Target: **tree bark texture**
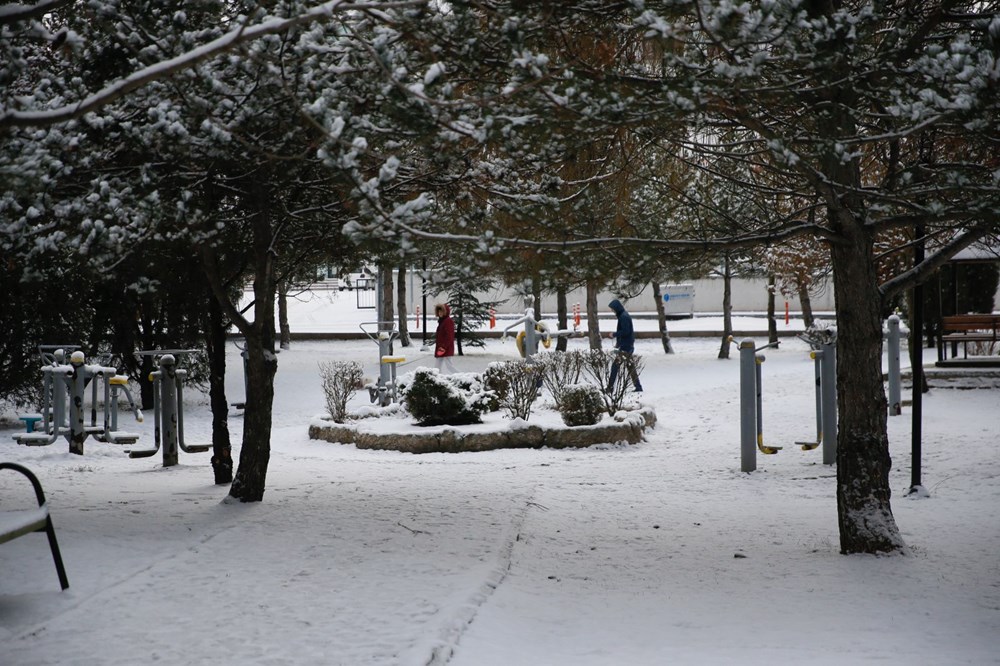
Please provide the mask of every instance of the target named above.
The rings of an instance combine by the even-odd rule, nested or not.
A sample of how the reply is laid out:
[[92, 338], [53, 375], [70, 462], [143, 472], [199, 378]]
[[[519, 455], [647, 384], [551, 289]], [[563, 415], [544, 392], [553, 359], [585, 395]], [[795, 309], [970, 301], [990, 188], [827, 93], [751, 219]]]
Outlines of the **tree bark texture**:
[[589, 280], [586, 285], [586, 307], [587, 315], [588, 337], [591, 350], [600, 350], [602, 346], [600, 331], [598, 306], [597, 302], [598, 288], [598, 283]]
[[228, 427], [228, 402], [225, 390], [227, 327], [225, 319], [217, 300], [209, 295], [206, 342], [209, 367], [209, 394], [212, 417], [212, 441], [213, 453], [211, 461], [215, 484], [227, 484], [233, 482], [233, 464], [230, 434]]
[[284, 350], [290, 349], [290, 327], [288, 319], [288, 305], [287, 301], [288, 289], [288, 282], [283, 280], [278, 283], [277, 293], [278, 295], [278, 318], [280, 334], [280, 348]]
[[665, 308], [659, 283], [655, 280], [651, 282], [658, 322], [659, 329], [665, 354], [670, 354], [674, 353], [666, 321]]
[[384, 323], [378, 328], [388, 328], [395, 318], [394, 292], [394, 288], [392, 276], [392, 266], [387, 262], [380, 262], [378, 273], [378, 283], [376, 288], [381, 290], [381, 311], [378, 312], [378, 320]]
[[837, 221], [841, 237], [831, 246], [837, 318], [837, 395], [838, 413], [837, 454], [837, 499], [841, 549], [844, 554], [889, 552], [901, 549], [904, 545], [891, 510], [889, 476], [891, 461], [888, 450], [887, 405], [881, 369], [882, 348], [881, 295], [875, 267], [873, 238], [851, 211], [842, 209], [829, 212]]
[[807, 328], [812, 327], [814, 323], [814, 318], [812, 310], [810, 293], [807, 285], [799, 282], [798, 289], [798, 293], [804, 326]]
[[776, 296], [776, 276], [772, 273], [768, 278], [768, 294], [767, 311], [768, 333], [768, 341], [770, 345], [778, 341], [776, 318], [775, 319]]
[[732, 279], [729, 254], [725, 254], [723, 264], [723, 282], [724, 286], [723, 297], [723, 332], [718, 359], [730, 359], [729, 353], [731, 344], [730, 338], [732, 335], [732, 298], [731, 289]]
[[[567, 296], [565, 287], [559, 286], [556, 291], [557, 311], [557, 325], [560, 330], [568, 330], [568, 313]], [[558, 336], [556, 343], [556, 351], [560, 351], [564, 352], [567, 350], [568, 340], [566, 336]]]
[[407, 291], [406, 282], [407, 271], [406, 270], [406, 265], [401, 263], [398, 268], [397, 279], [397, 307], [399, 338], [400, 343], [402, 347], [407, 347], [411, 346], [411, 342], [408, 325]]
[[246, 502], [254, 502], [263, 500], [269, 460], [275, 373], [277, 369], [277, 358], [275, 352], [275, 304], [276, 286], [274, 276], [273, 231], [265, 188], [252, 188], [249, 205], [253, 207], [246, 212], [251, 226], [254, 260], [254, 319], [251, 324], [244, 319], [238, 323], [246, 341], [248, 356], [246, 366], [247, 394], [244, 415], [244, 428], [239, 464], [229, 495]]
[[[274, 389], [274, 378], [277, 368], [277, 359], [273, 351], [268, 350], [265, 343], [260, 337], [247, 338], [247, 379], [248, 393], [244, 416], [244, 433], [238, 469], [229, 494], [245, 502], [254, 502], [263, 500], [270, 454], [270, 443]], [[270, 343], [273, 350], [273, 338]]]
[[536, 321], [541, 321], [542, 317], [542, 297], [541, 282], [537, 275], [531, 279], [531, 289], [533, 300], [533, 306], [535, 313], [535, 317]]

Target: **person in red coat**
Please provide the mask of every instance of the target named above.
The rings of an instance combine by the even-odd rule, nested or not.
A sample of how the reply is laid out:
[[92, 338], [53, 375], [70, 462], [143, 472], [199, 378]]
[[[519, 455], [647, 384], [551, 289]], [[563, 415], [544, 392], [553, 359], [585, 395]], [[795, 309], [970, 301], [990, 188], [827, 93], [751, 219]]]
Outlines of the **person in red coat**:
[[451, 359], [455, 351], [455, 325], [450, 315], [450, 308], [448, 304], [436, 304], [435, 309], [435, 314], [438, 318], [438, 324], [435, 336], [435, 349], [434, 353], [437, 369], [444, 373], [453, 373], [457, 371]]

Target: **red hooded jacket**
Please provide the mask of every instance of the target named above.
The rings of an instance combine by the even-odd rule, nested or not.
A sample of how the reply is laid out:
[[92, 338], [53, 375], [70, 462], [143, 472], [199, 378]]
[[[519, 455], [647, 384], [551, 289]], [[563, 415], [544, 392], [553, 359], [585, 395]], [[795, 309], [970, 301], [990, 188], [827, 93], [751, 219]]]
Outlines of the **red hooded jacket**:
[[444, 315], [439, 318], [435, 338], [435, 357], [442, 357], [453, 356], [455, 352], [455, 327], [454, 322], [450, 316], [450, 308], [448, 304], [443, 304]]

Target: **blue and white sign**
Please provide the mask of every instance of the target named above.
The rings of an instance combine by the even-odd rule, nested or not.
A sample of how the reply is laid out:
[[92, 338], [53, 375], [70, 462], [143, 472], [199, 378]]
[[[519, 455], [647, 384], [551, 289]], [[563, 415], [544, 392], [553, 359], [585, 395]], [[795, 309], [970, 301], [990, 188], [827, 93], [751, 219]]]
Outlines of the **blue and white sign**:
[[693, 284], [662, 284], [660, 288], [664, 305], [665, 314], [678, 316], [693, 316], [695, 291]]

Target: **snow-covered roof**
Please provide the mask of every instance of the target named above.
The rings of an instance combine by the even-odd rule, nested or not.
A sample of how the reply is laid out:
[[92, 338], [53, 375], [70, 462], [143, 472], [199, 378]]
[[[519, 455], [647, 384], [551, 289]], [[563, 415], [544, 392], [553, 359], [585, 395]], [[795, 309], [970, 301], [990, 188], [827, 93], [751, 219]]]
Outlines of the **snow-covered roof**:
[[993, 262], [1000, 261], [1000, 245], [991, 245], [978, 243], [962, 250], [952, 257], [950, 261], [954, 263], [965, 262]]

